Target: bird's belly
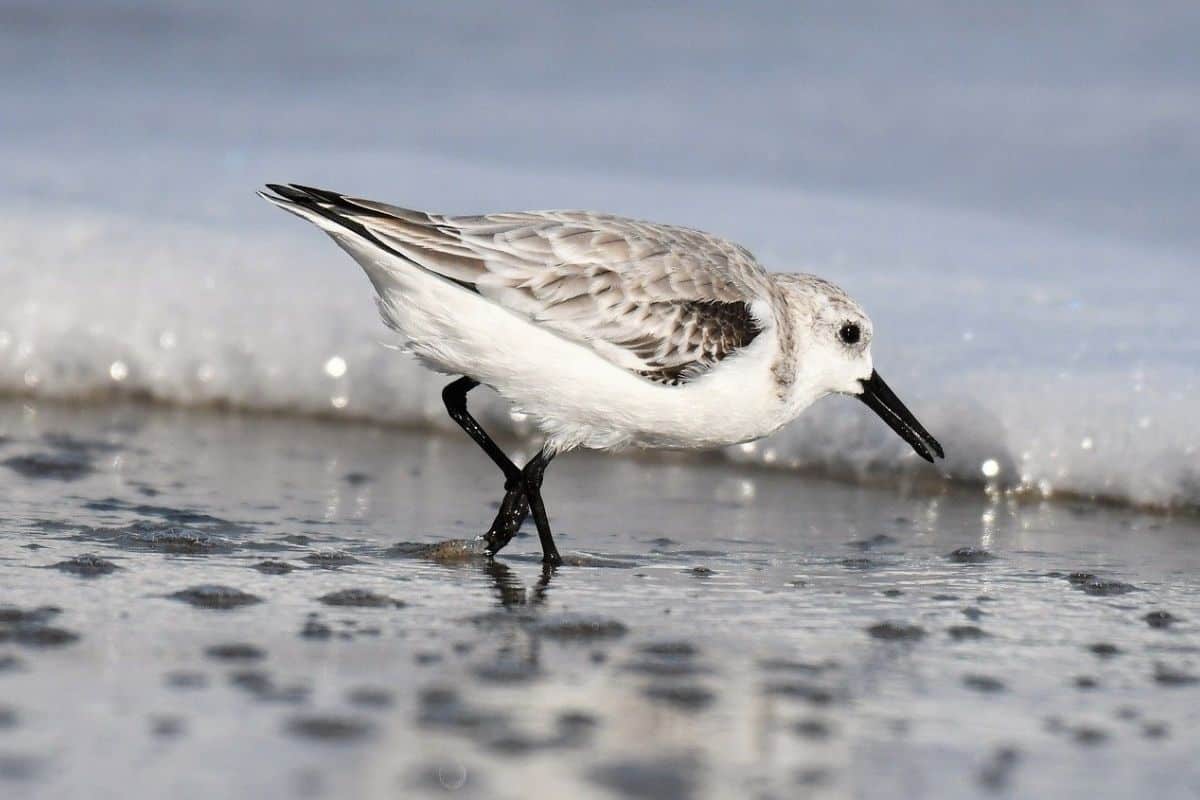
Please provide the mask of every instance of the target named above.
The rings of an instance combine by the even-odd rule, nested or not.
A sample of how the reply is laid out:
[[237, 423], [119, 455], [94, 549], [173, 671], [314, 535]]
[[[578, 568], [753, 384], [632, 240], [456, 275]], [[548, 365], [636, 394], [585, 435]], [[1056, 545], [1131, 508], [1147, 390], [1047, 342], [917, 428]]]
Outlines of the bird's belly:
[[[758, 420], [706, 420], [698, 415], [674, 425], [643, 425], [625, 415], [620, 418], [587, 422], [533, 414], [535, 425], [544, 433], [554, 450], [566, 450], [578, 447], [603, 450], [618, 450], [630, 447], [697, 450], [714, 449], [755, 440], [773, 433], [782, 425]], [[661, 419], [654, 419], [653, 423], [661, 423]]]
[[635, 447], [674, 449], [713, 449], [762, 438], [777, 430], [793, 416], [779, 399], [775, 388], [761, 379], [764, 371], [748, 360], [743, 364], [722, 365], [733, 368], [708, 375], [682, 386], [662, 386], [635, 379], [644, 386], [619, 396], [583, 392], [541, 393], [532, 397], [517, 397], [525, 392], [503, 390], [546, 436], [549, 446], [558, 452], [578, 447], [607, 450]]
[[625, 420], [598, 421], [585, 423], [552, 415], [535, 414], [530, 415], [537, 429], [545, 435], [550, 449], [559, 452], [580, 447], [601, 450], [619, 450], [631, 447], [659, 449], [680, 449], [693, 450], [714, 449], [755, 440], [768, 435], [778, 429], [778, 425], [768, 427], [760, 424], [709, 426], [700, 425], [665, 428], [655, 428], [630, 424]]

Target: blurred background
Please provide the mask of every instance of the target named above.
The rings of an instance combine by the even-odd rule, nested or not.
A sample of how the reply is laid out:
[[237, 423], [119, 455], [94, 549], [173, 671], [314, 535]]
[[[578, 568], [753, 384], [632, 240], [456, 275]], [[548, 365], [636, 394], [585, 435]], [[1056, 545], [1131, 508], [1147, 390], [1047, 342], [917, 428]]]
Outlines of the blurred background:
[[[410, 425], [441, 424], [440, 380], [378, 345], [387, 339], [358, 268], [322, 237], [252, 194], [265, 181], [305, 183], [414, 207], [457, 213], [577, 206], [702, 228], [743, 242], [771, 269], [819, 272], [860, 298], [877, 323], [876, 364], [949, 451], [946, 479], [1047, 495], [1081, 495], [1162, 507], [1200, 506], [1200, 435], [1193, 419], [1200, 385], [1200, 336], [1192, 320], [1200, 300], [1200, 7], [1193, 3], [865, 3], [447, 4], [73, 0], [0, 4], [0, 393], [100, 401], [124, 396], [381, 420]], [[918, 467], [905, 445], [855, 405], [829, 400], [776, 438], [731, 452], [731, 457], [858, 478], [905, 475]], [[521, 425], [493, 406], [492, 421]]]

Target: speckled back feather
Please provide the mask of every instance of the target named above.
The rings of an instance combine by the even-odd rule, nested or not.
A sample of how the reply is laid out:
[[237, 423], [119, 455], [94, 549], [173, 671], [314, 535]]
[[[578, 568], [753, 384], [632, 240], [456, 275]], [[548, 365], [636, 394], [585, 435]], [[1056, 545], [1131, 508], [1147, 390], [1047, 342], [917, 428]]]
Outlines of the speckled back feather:
[[474, 216], [449, 216], [417, 211], [306, 187], [271, 187], [367, 236], [390, 251], [463, 286], [570, 339], [588, 344], [606, 359], [649, 380], [667, 384], [686, 383], [753, 341], [772, 320], [757, 318], [752, 304], [770, 297], [774, 284], [747, 249], [701, 231], [584, 211], [511, 212]]

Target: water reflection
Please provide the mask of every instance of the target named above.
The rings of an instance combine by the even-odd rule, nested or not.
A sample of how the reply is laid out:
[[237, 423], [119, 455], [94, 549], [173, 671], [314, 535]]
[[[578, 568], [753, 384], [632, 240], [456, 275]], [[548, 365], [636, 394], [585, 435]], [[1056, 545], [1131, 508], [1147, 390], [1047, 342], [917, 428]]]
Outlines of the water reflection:
[[546, 600], [550, 583], [556, 571], [551, 565], [542, 565], [541, 575], [531, 590], [526, 587], [519, 574], [505, 563], [491, 559], [485, 559], [480, 562], [480, 570], [493, 581], [495, 592], [500, 605], [505, 608], [513, 608], [523, 606], [542, 606]]

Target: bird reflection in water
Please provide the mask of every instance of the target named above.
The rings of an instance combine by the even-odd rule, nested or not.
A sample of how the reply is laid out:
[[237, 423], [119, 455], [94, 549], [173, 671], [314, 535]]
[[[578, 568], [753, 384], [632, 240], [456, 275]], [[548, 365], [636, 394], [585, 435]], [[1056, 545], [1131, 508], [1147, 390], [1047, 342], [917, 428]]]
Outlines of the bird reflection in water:
[[555, 573], [554, 568], [547, 564], [542, 567], [540, 576], [533, 588], [529, 590], [517, 572], [504, 563], [491, 559], [487, 559], [478, 563], [482, 573], [492, 580], [495, 592], [500, 605], [505, 608], [512, 608], [524, 606], [539, 606], [544, 603], [551, 581]]

